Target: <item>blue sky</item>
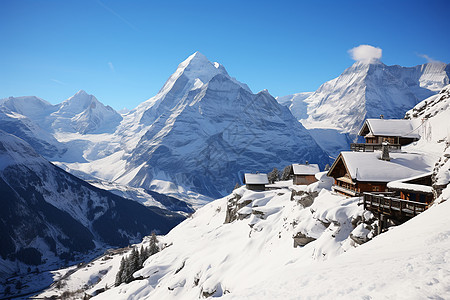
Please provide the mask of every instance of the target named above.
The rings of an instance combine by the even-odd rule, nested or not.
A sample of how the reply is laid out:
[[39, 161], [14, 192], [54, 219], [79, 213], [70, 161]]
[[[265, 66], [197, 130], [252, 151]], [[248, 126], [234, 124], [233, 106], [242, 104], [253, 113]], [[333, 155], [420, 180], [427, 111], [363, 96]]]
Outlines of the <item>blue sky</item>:
[[266, 88], [274, 97], [305, 91], [313, 91], [326, 81], [337, 76], [353, 63], [348, 50], [364, 43], [381, 48], [383, 52], [382, 61], [388, 65], [412, 66], [428, 62], [424, 55], [435, 60], [450, 63], [450, 19], [448, 15], [450, 1], [233, 1], [143, 1], [137, 0], [119, 1], [91, 0], [87, 1], [19, 0], [1, 0], [0, 5], [0, 98], [11, 96], [36, 95], [54, 104], [63, 101], [81, 89], [95, 95], [100, 101], [117, 109], [124, 107], [132, 108], [156, 94], [180, 62], [196, 51], [203, 53], [212, 61], [218, 61], [226, 67], [230, 75], [249, 85], [255, 93]]

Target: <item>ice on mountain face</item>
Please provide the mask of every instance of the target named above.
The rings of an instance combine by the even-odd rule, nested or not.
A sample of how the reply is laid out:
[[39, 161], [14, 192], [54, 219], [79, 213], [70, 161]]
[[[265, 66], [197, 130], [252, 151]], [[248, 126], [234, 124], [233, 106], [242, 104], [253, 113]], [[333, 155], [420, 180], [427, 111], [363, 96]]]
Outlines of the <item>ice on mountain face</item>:
[[[118, 180], [126, 177], [126, 182], [134, 186], [148, 187], [154, 179], [169, 179], [179, 185], [191, 188], [200, 193], [210, 196], [216, 196], [229, 192], [237, 182], [241, 182], [243, 173], [247, 171], [268, 171], [275, 166], [281, 168], [291, 163], [304, 161], [317, 162], [323, 166], [328, 162], [328, 158], [303, 127], [292, 115], [288, 109], [278, 104], [274, 98], [266, 91], [254, 95], [226, 74], [217, 74], [199, 88], [195, 88], [176, 98], [171, 98], [171, 105], [161, 110], [172, 90], [168, 91], [165, 98], [159, 103], [160, 114], [138, 142], [134, 150], [130, 153], [125, 172]], [[135, 174], [130, 181], [128, 174]], [[179, 66], [186, 67], [185, 62]], [[184, 78], [182, 73], [178, 78]]]
[[229, 78], [246, 90], [250, 91], [248, 86], [230, 77], [224, 67], [218, 63], [211, 63], [201, 52], [196, 52], [190, 56], [178, 66], [177, 70], [168, 79], [157, 95], [142, 103], [133, 111], [133, 122], [137, 121], [144, 125], [149, 125], [155, 121], [159, 116], [174, 108], [182, 97], [191, 90], [199, 89], [206, 83], [210, 81], [216, 75], [221, 74]]

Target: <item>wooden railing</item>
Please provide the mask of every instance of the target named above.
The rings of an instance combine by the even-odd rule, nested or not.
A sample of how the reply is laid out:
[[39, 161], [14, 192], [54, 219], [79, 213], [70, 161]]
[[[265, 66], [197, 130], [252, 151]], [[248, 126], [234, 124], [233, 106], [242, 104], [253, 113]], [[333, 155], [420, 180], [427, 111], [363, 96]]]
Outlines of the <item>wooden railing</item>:
[[359, 194], [359, 192], [351, 189], [346, 188], [342, 186], [337, 185], [333, 185], [332, 187], [335, 192], [339, 192], [344, 193], [348, 195], [354, 196], [358, 196]]
[[411, 218], [423, 212], [428, 208], [428, 204], [424, 203], [400, 199], [380, 194], [374, 193], [368, 193], [363, 193], [364, 209], [368, 210], [375, 213], [381, 213], [390, 216], [398, 217], [403, 218]]
[[[351, 151], [368, 152], [372, 152], [376, 150], [381, 150], [382, 148], [382, 144], [361, 143], [351, 143], [350, 146]], [[399, 150], [401, 149], [401, 145], [399, 144], [389, 144], [389, 150]]]

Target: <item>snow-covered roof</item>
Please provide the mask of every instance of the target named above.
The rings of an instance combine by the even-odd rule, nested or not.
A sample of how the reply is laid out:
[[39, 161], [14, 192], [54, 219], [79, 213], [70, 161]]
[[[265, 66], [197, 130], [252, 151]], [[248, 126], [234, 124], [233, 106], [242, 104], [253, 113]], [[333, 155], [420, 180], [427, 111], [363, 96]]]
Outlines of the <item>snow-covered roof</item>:
[[256, 174], [246, 173], [245, 173], [244, 177], [245, 179], [245, 183], [248, 184], [269, 184], [267, 174], [263, 173]]
[[376, 136], [390, 136], [412, 138], [420, 138], [418, 132], [414, 128], [411, 120], [397, 119], [367, 119], [360, 130], [358, 135], [362, 136], [369, 131], [369, 134]]
[[426, 185], [407, 183], [410, 181], [424, 177], [431, 176], [433, 172], [428, 172], [419, 175], [394, 181], [388, 183], [387, 186], [388, 188], [398, 190], [403, 190], [412, 191], [431, 194], [433, 192], [433, 188], [430, 186], [426, 186]]
[[319, 166], [316, 164], [292, 164], [293, 170], [294, 175], [314, 175], [319, 172], [320, 172]]
[[410, 153], [390, 153], [390, 161], [380, 160], [381, 154], [380, 150], [375, 152], [340, 152], [348, 171], [353, 179], [360, 181], [375, 182], [388, 182], [423, 174], [431, 171], [432, 167], [427, 163], [422, 154]]

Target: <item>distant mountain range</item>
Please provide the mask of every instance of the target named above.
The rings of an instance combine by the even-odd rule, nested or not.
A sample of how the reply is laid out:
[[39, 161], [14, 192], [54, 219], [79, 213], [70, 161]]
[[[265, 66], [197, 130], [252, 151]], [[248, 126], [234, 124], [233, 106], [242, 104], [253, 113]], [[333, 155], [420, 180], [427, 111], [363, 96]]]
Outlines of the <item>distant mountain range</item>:
[[[322, 166], [330, 162], [327, 154], [322, 150], [304, 127], [295, 119], [287, 108], [281, 105], [266, 91], [255, 94], [244, 84], [229, 76], [223, 65], [210, 62], [203, 54], [196, 52], [178, 66], [177, 70], [167, 81], [157, 95], [142, 103], [135, 109], [123, 116], [101, 103], [93, 96], [82, 91], [58, 105], [52, 105], [36, 97], [8, 98], [0, 101], [0, 110], [5, 130], [22, 138], [31, 144], [43, 155], [67, 169], [87, 179], [94, 177], [127, 185], [149, 189], [157, 189], [161, 182], [171, 182], [185, 190], [190, 190], [207, 196], [214, 197], [227, 194], [238, 183], [242, 183], [243, 172], [269, 171], [274, 167], [281, 168], [292, 163], [308, 161], [318, 163]], [[13, 131], [13, 124], [21, 124], [22, 131]], [[33, 109], [26, 109], [25, 102], [32, 103]]]

